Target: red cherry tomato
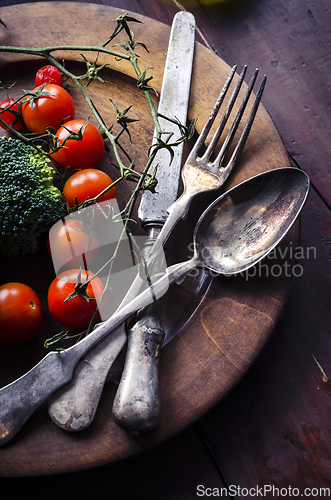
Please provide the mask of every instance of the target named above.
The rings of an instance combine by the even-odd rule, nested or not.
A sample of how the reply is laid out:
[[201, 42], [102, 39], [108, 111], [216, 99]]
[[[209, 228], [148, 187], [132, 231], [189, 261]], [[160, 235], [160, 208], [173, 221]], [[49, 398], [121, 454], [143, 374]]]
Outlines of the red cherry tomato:
[[62, 122], [71, 121], [75, 115], [75, 110], [74, 103], [69, 93], [63, 88], [57, 85], [52, 84], [48, 84], [41, 90], [50, 94], [50, 95], [41, 96], [31, 102], [27, 102], [22, 105], [23, 118], [27, 127], [31, 132], [40, 133], [45, 132], [47, 128], [51, 127], [57, 130]]
[[[49, 288], [48, 293], [48, 301], [49, 309], [54, 318], [62, 324], [71, 328], [84, 328], [88, 326], [97, 307], [98, 300], [88, 301], [84, 297], [80, 295], [73, 298], [64, 303], [66, 298], [75, 291], [75, 287], [78, 283], [79, 269], [72, 269], [62, 273], [54, 279]], [[91, 298], [100, 299], [104, 288], [101, 280], [96, 275], [88, 285], [86, 289], [87, 295]], [[94, 277], [93, 273], [89, 273], [85, 270], [81, 270], [81, 283], [84, 283]]]
[[95, 260], [98, 250], [99, 245], [97, 239], [94, 235], [90, 235], [85, 231], [83, 223], [79, 219], [73, 218], [66, 218], [65, 220], [61, 220], [54, 224], [50, 230], [49, 237], [49, 242], [50, 252], [56, 271], [73, 268], [90, 267], [91, 263]]
[[[80, 169], [93, 168], [97, 167], [103, 156], [104, 152], [104, 142], [100, 133], [96, 127], [90, 123], [88, 123], [84, 131], [82, 140], [73, 140], [69, 139], [61, 149], [57, 152], [52, 154], [52, 158], [55, 160], [64, 168], [70, 167], [71, 172], [72, 171]], [[56, 134], [62, 144], [64, 139], [70, 135], [70, 131], [76, 133], [87, 123], [83, 120], [76, 119], [65, 123], [65, 127], [61, 127]]]
[[0, 341], [15, 344], [29, 340], [37, 334], [40, 329], [42, 322], [42, 306], [39, 298], [35, 291], [28, 286], [24, 284], [16, 282], [11, 282], [0, 286]]
[[43, 84], [46, 83], [50, 83], [55, 84], [61, 86], [63, 82], [62, 75], [59, 69], [54, 66], [50, 65], [46, 65], [38, 70], [36, 74], [35, 81], [35, 86], [38, 87]]
[[[94, 198], [113, 183], [112, 179], [103, 171], [96, 169], [85, 169], [74, 173], [74, 174], [69, 177], [64, 186], [63, 191], [64, 196], [70, 207], [75, 207], [75, 198], [77, 198], [79, 206], [83, 202], [88, 198], [90, 199]], [[106, 201], [116, 197], [116, 190], [114, 186], [97, 200], [100, 202]]]
[[[9, 125], [12, 126], [12, 124], [16, 118], [15, 114], [11, 112], [14, 111], [18, 112], [19, 110], [18, 104], [13, 104], [17, 101], [16, 100], [12, 98], [11, 98], [3, 100], [0, 104], [0, 109], [6, 109], [11, 105], [12, 105], [9, 110], [4, 112], [0, 114], [0, 118]], [[13, 127], [13, 129], [18, 131], [19, 130], [23, 128], [23, 124], [21, 122], [17, 122]], [[1, 123], [0, 122], [0, 126], [4, 129], [6, 129], [6, 127]]]

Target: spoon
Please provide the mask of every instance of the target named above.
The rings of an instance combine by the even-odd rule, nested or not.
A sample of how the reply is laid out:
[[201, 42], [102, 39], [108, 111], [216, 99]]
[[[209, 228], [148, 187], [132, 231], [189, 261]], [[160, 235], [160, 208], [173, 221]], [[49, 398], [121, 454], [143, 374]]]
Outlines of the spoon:
[[[269, 171], [251, 178], [230, 190], [213, 202], [201, 216], [194, 230], [194, 255], [190, 260], [168, 267], [164, 275], [123, 308], [93, 330], [87, 337], [66, 350], [50, 352], [34, 367], [23, 376], [0, 390], [0, 446], [12, 439], [36, 409], [54, 392], [71, 381], [75, 366], [87, 351], [135, 312], [164, 294], [169, 284], [174, 283], [197, 267], [204, 267], [218, 273], [229, 275], [242, 272], [254, 265], [262, 259], [277, 245], [293, 224], [302, 209], [308, 193], [309, 185], [308, 176], [299, 169], [291, 168], [283, 168]], [[118, 420], [117, 424], [125, 428], [127, 422]], [[113, 415], [116, 422], [116, 410]], [[116, 405], [120, 408], [120, 400]]]

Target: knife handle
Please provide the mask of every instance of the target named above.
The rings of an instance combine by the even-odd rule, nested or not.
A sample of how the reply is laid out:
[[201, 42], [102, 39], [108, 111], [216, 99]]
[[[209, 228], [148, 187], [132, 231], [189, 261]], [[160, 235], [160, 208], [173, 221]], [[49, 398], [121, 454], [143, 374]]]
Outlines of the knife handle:
[[[165, 335], [159, 315], [158, 303], [154, 302], [139, 311], [135, 319], [135, 323], [128, 332], [128, 342], [125, 363], [121, 378], [114, 401], [112, 412], [115, 423], [132, 434], [137, 435], [153, 429], [159, 421], [161, 404], [159, 390], [159, 361], [161, 348]], [[147, 256], [163, 225], [150, 224], [146, 228], [148, 238], [142, 252]]]
[[159, 379], [158, 374], [160, 353], [164, 337], [164, 331], [157, 317], [157, 305], [153, 304], [139, 311], [137, 321], [128, 333], [128, 344], [124, 368], [114, 401], [112, 413], [115, 423], [120, 427], [128, 431], [133, 435], [137, 435], [153, 429], [158, 423], [160, 416], [160, 410]]

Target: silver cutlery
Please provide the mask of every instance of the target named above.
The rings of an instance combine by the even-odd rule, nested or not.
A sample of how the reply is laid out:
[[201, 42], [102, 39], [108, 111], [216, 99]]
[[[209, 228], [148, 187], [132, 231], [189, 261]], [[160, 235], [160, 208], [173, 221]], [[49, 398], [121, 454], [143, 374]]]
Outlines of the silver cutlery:
[[[232, 143], [253, 89], [259, 70], [256, 70], [249, 84], [234, 120], [221, 149], [213, 163], [208, 161], [215, 148], [226, 125], [241, 88], [247, 70], [247, 66], [242, 70], [216, 131], [207, 149], [202, 157], [197, 156], [208, 135], [231, 84], [237, 67], [234, 65], [208, 119], [182, 170], [184, 189], [183, 194], [167, 209], [168, 215], [160, 231], [150, 252], [154, 255], [163, 247], [174, 227], [181, 218], [185, 218], [192, 199], [199, 193], [215, 190], [222, 186], [232, 171], [243, 149], [255, 117], [262, 95], [267, 77], [264, 77], [256, 97], [246, 124], [230, 160], [224, 165], [224, 159]], [[129, 343], [124, 368], [114, 401], [113, 410], [113, 417], [118, 426], [137, 434], [149, 430], [159, 421], [160, 405], [158, 390], [158, 354], [164, 337], [161, 325], [150, 325], [150, 318], [141, 317], [140, 323], [142, 330], [135, 326], [129, 337]], [[94, 354], [89, 352], [86, 357], [87, 363], [80, 363], [74, 375], [74, 379], [69, 389], [64, 388], [52, 397], [49, 404], [49, 413], [53, 421], [63, 429], [71, 431], [81, 430], [87, 427], [93, 420], [108, 371], [112, 363], [123, 347], [127, 339], [124, 326], [120, 326], [121, 333], [104, 342], [104, 346], [97, 345]], [[137, 294], [140, 286], [136, 280], [120, 307]], [[148, 331], [152, 355], [145, 355], [144, 343]], [[142, 221], [146, 216], [146, 203], [139, 214]], [[154, 319], [157, 315], [156, 305], [154, 306]], [[166, 203], [161, 208], [165, 211]], [[156, 201], [152, 197], [151, 204]]]
[[268, 171], [251, 178], [228, 191], [212, 203], [201, 216], [194, 231], [194, 254], [191, 260], [170, 266], [164, 275], [151, 285], [152, 291], [148, 288], [82, 340], [68, 349], [50, 353], [25, 375], [0, 390], [0, 444], [3, 445], [13, 438], [31, 415], [51, 394], [70, 381], [75, 367], [84, 354], [136, 311], [151, 302], [154, 296], [158, 297], [166, 290], [168, 285], [186, 275], [199, 265], [216, 272], [227, 275], [243, 272], [260, 261], [277, 245], [293, 224], [301, 210], [308, 194], [309, 180], [305, 173], [296, 168], [285, 168]]

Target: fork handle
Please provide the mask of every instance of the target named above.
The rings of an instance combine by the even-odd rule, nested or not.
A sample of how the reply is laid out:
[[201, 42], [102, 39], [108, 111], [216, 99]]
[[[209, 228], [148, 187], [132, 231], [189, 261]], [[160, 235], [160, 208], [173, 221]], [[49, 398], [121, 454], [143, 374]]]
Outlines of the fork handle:
[[155, 242], [152, 250], [152, 254], [156, 256], [158, 249], [163, 248], [169, 236], [179, 220], [186, 218], [190, 205], [192, 199], [196, 194], [195, 190], [185, 188], [182, 194], [176, 200], [168, 209], [167, 211], [169, 215], [165, 221], [161, 230]]

